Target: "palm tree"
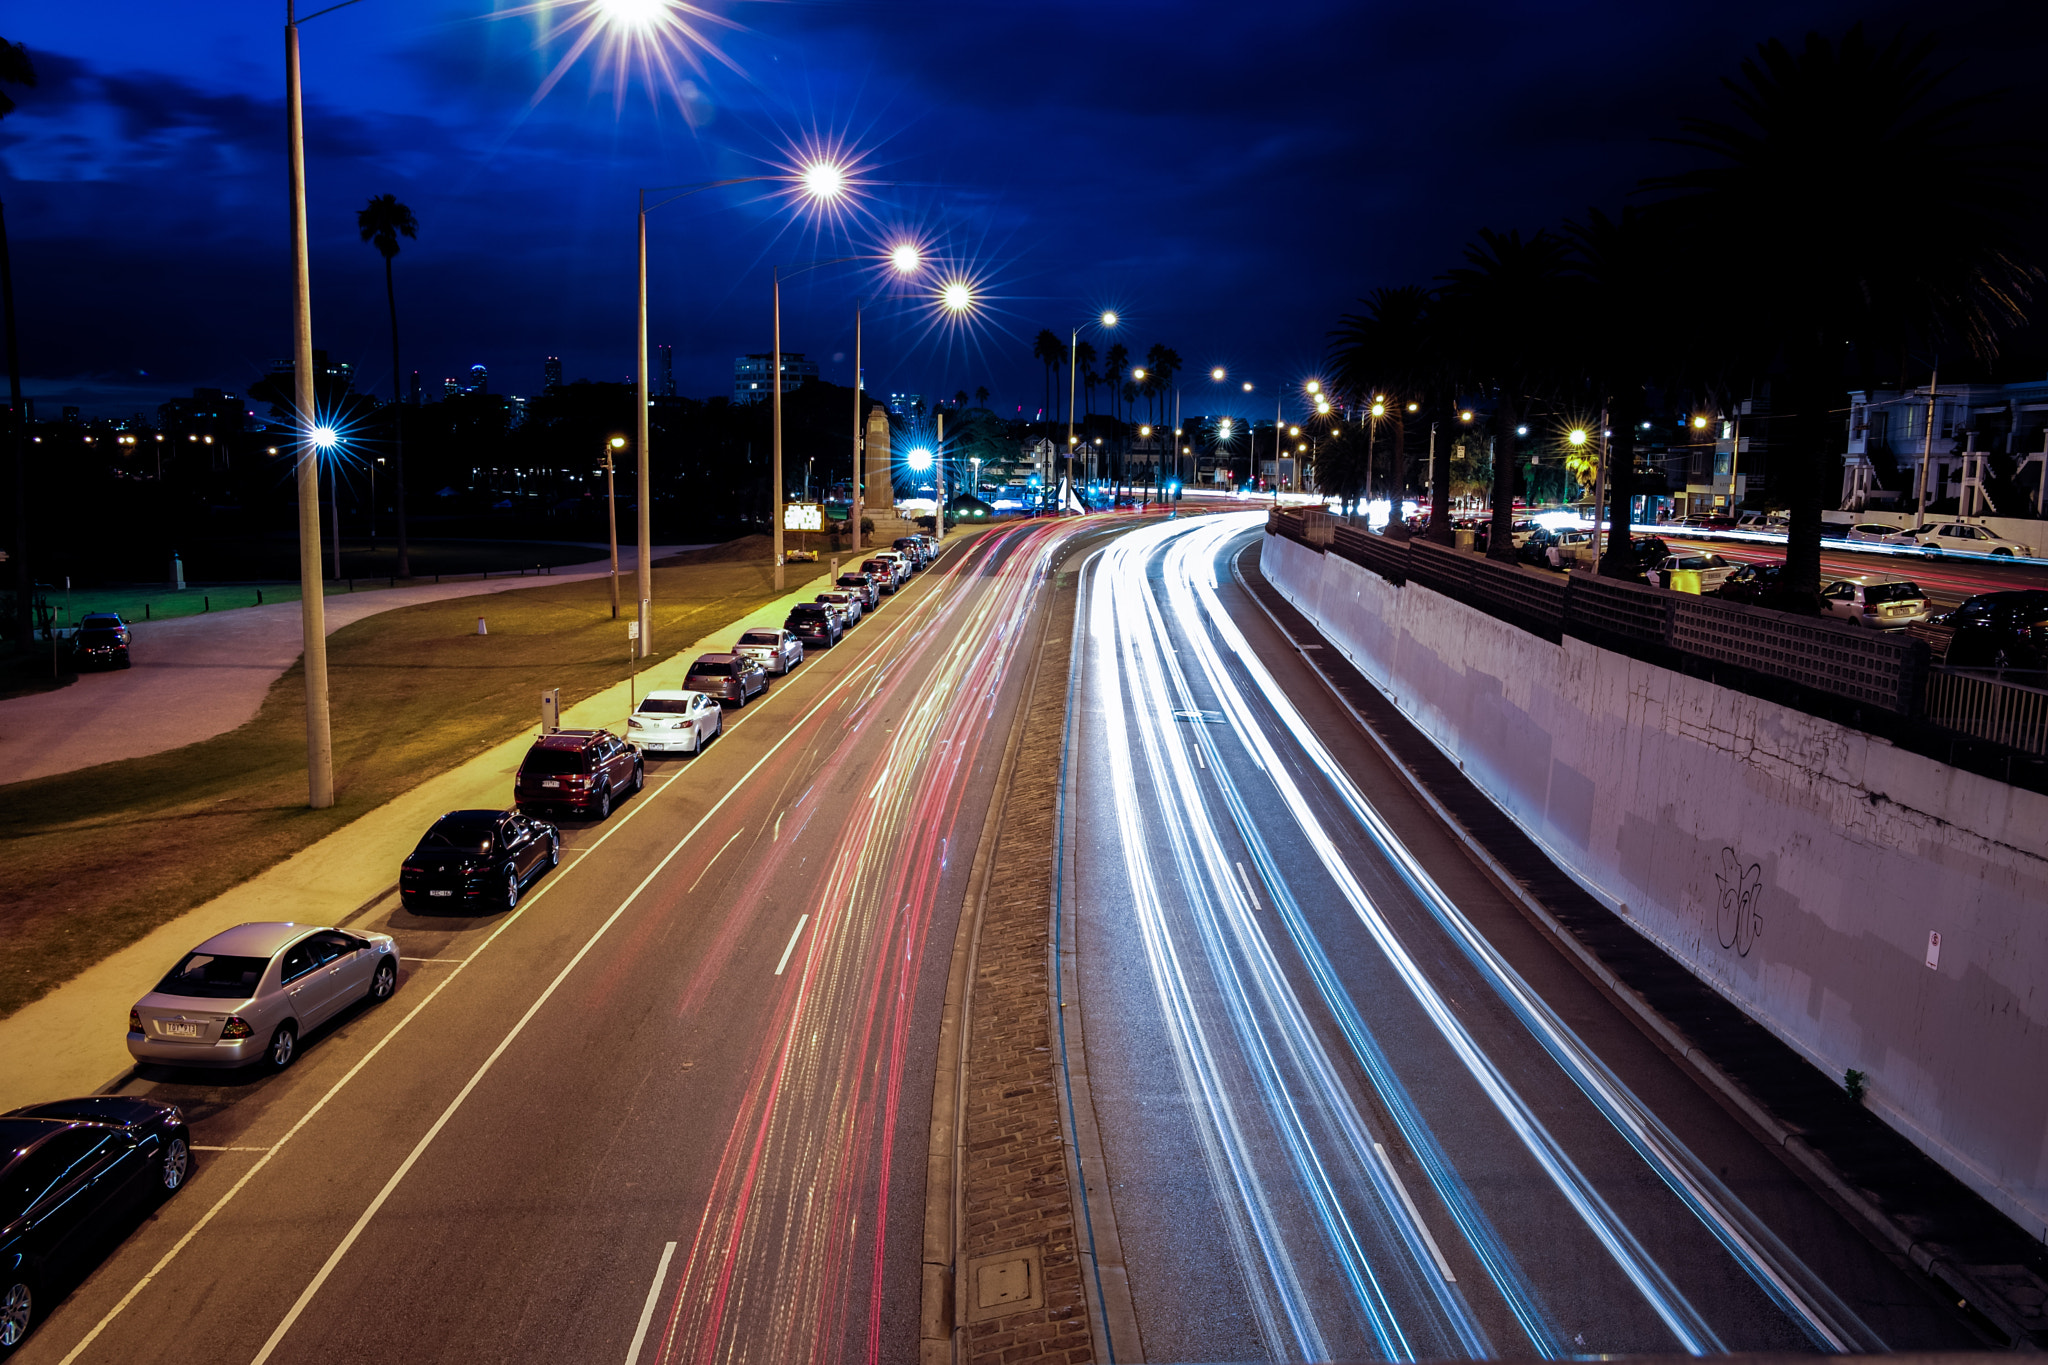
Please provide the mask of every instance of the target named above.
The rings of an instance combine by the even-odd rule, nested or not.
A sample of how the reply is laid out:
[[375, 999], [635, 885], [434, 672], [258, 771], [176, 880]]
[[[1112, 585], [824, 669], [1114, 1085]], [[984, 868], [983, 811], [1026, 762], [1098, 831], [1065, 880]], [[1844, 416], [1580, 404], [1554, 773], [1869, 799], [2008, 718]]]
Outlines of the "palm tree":
[[1110, 344], [1104, 355], [1104, 377], [1109, 387], [1113, 420], [1119, 416], [1117, 401], [1121, 395], [1129, 378], [1130, 360], [1128, 348], [1120, 342]]
[[403, 440], [405, 407], [400, 377], [399, 336], [392, 263], [399, 250], [398, 235], [416, 239], [418, 223], [412, 211], [389, 193], [374, 197], [356, 214], [361, 240], [373, 244], [384, 259], [393, 364], [394, 455], [393, 459], [397, 521], [397, 576], [410, 578], [407, 506]]
[[1089, 407], [1084, 409], [1084, 417], [1092, 410], [1092, 396], [1094, 385], [1099, 382], [1098, 377], [1093, 374], [1092, 369], [1098, 358], [1097, 352], [1091, 341], [1083, 339], [1077, 342], [1073, 349], [1073, 358], [1075, 365], [1083, 372], [1085, 388], [1088, 396]]
[[975, 392], [977, 406], [986, 408], [991, 394], [990, 389], [985, 385], [979, 385]]
[[[1361, 301], [1365, 306], [1363, 313], [1345, 315], [1331, 333], [1334, 382], [1340, 391], [1361, 397], [1381, 392], [1415, 396], [1424, 412], [1436, 415], [1444, 402], [1445, 374], [1434, 326], [1435, 292], [1419, 285], [1377, 289]], [[1449, 544], [1449, 461], [1440, 459], [1434, 472], [1429, 539]], [[1399, 478], [1406, 483], [1404, 402], [1395, 402], [1391, 408], [1395, 434], [1395, 463]]]
[[1045, 366], [1046, 400], [1042, 418], [1049, 422], [1055, 410], [1053, 390], [1054, 371], [1066, 361], [1066, 348], [1050, 329], [1042, 329], [1035, 339], [1032, 354]]
[[[33, 580], [29, 557], [26, 423], [21, 392], [21, 371], [10, 262], [5, 228], [4, 204], [0, 204], [0, 309], [4, 309], [4, 333], [8, 356], [10, 390], [9, 436], [13, 446], [15, 486], [14, 574], [15, 578], [16, 639], [20, 648], [27, 650], [33, 631]], [[24, 45], [0, 39], [0, 85], [36, 86], [38, 79]], [[0, 88], [0, 119], [16, 109], [15, 101]]]
[[[1869, 366], [1873, 352], [1966, 351], [1984, 361], [1995, 356], [2000, 338], [2021, 325], [2039, 270], [2020, 261], [2033, 156], [1977, 138], [1974, 123], [1990, 95], [1952, 97], [1944, 86], [1949, 72], [1932, 64], [1933, 40], [1898, 37], [1877, 47], [1857, 25], [1837, 43], [1811, 32], [1797, 51], [1776, 40], [1762, 44], [1726, 86], [1736, 106], [1736, 121], [1686, 118], [1679, 143], [1705, 155], [1706, 164], [1645, 186], [1675, 192], [1674, 211], [1701, 227], [1695, 245], [1711, 275], [1696, 286], [1754, 342], [1746, 359], [1753, 375], [1770, 375], [1780, 425], [1773, 435], [1771, 478], [1791, 510], [1782, 606], [1810, 605], [1819, 583], [1820, 511], [1841, 447], [1848, 365]], [[1865, 212], [1868, 166], [1927, 167], [1931, 198], [1925, 212]]]
[[1489, 557], [1513, 560], [1512, 507], [1517, 473], [1518, 429], [1529, 399], [1548, 393], [1554, 376], [1557, 333], [1567, 324], [1562, 279], [1567, 254], [1563, 241], [1543, 229], [1524, 240], [1518, 230], [1503, 234], [1482, 228], [1477, 241], [1465, 247], [1466, 266], [1447, 271], [1442, 299], [1442, 335], [1449, 370], [1466, 386], [1493, 393], [1494, 469]]

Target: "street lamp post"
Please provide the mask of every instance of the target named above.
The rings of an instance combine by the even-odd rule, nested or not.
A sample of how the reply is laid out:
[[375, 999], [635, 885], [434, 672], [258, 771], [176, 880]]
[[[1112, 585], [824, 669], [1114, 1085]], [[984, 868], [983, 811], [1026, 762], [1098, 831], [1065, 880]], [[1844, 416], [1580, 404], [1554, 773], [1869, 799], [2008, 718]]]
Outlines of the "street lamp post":
[[608, 440], [604, 453], [607, 503], [610, 568], [609, 576], [611, 618], [616, 621], [619, 615], [619, 578], [614, 471], [614, 453], [625, 446], [625, 437], [615, 435]]
[[1069, 350], [1070, 364], [1069, 403], [1069, 417], [1067, 437], [1067, 462], [1068, 486], [1071, 493], [1074, 488], [1074, 454], [1076, 445], [1075, 426], [1075, 381], [1077, 374], [1077, 350], [1079, 333], [1083, 326], [1099, 325], [1106, 330], [1114, 329], [1118, 323], [1118, 315], [1113, 311], [1105, 311], [1095, 322], [1077, 325], [1071, 329]]

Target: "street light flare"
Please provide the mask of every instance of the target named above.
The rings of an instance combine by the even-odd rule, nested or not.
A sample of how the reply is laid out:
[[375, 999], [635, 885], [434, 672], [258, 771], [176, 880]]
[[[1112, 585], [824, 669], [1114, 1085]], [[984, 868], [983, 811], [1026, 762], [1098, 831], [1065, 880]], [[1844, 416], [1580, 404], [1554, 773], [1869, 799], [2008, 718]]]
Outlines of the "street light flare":
[[913, 449], [908, 453], [907, 462], [912, 471], [921, 472], [929, 469], [933, 462], [933, 453], [930, 449], [923, 447], [918, 447]]
[[915, 243], [905, 242], [894, 247], [890, 254], [891, 266], [899, 273], [908, 275], [916, 272], [922, 264], [922, 251]]
[[1226, 372], [1224, 368], [1219, 366], [1212, 369], [1211, 374], [1212, 380], [1220, 382], [1226, 377]]
[[1583, 428], [1573, 428], [1567, 435], [1568, 443], [1575, 447], [1580, 447], [1586, 444], [1588, 437], [1588, 432]]
[[1113, 311], [1105, 311], [1101, 317], [1101, 325], [1107, 328], [1115, 328], [1119, 322], [1119, 316]]
[[964, 313], [974, 306], [974, 295], [970, 284], [963, 280], [954, 280], [945, 284], [940, 291], [940, 300], [943, 307], [955, 314]]
[[312, 441], [317, 448], [324, 450], [332, 449], [338, 442], [339, 434], [335, 428], [328, 425], [323, 425], [314, 427], [311, 433]]
[[1312, 395], [1320, 394], [1321, 390], [1320, 381], [1312, 379], [1306, 382], [1306, 392]]
[[667, 6], [664, 0], [598, 0], [597, 6], [603, 22], [609, 27], [618, 29], [646, 30], [658, 22]]
[[828, 160], [810, 162], [803, 170], [801, 176], [805, 193], [815, 200], [828, 203], [836, 200], [846, 191], [847, 177], [845, 170], [837, 164]]

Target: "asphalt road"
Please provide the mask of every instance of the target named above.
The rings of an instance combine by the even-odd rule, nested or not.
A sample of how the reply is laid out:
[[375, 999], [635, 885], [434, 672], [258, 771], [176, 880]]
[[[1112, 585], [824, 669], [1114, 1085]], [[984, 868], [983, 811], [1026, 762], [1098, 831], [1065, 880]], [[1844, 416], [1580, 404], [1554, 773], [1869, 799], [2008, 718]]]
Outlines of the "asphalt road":
[[650, 762], [648, 787], [601, 825], [568, 825], [565, 860], [510, 913], [430, 919], [380, 905], [362, 924], [397, 936], [405, 970], [396, 998], [310, 1038], [294, 1068], [275, 1076], [146, 1075], [127, 1089], [180, 1102], [191, 1117], [199, 1166], [188, 1188], [129, 1234], [57, 1307], [17, 1357], [24, 1362], [498, 1361], [903, 1360], [917, 1356], [926, 1131], [937, 1024], [956, 919], [1025, 668], [1015, 668], [1047, 574], [1081, 523], [1052, 521], [989, 533], [953, 549], [830, 652], [815, 656], [741, 712], [702, 757]]
[[1975, 1344], [1949, 1308], [1869, 1244], [1611, 1004], [1495, 889], [1387, 768], [1302, 660], [1320, 644], [1288, 641], [1232, 578], [1234, 553], [1255, 539], [1256, 514], [1147, 526], [1093, 555], [1085, 569], [1065, 824], [1089, 1080], [1122, 1255], [1145, 1357], [1152, 1360], [1370, 1359], [1957, 1348]]

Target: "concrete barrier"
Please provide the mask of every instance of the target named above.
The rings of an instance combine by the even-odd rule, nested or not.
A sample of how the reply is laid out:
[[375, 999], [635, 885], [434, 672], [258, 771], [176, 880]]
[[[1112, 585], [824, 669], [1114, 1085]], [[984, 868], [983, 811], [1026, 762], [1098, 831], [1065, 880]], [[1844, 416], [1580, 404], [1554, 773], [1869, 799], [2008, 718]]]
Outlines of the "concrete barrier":
[[1909, 753], [1857, 730], [1568, 638], [1554, 644], [1413, 582], [1401, 587], [1341, 558], [1269, 534], [1262, 551], [1265, 576], [1581, 885], [1818, 1066], [1817, 1085], [1863, 1071], [1871, 1107], [2031, 1233], [2048, 1229], [2048, 798]]

